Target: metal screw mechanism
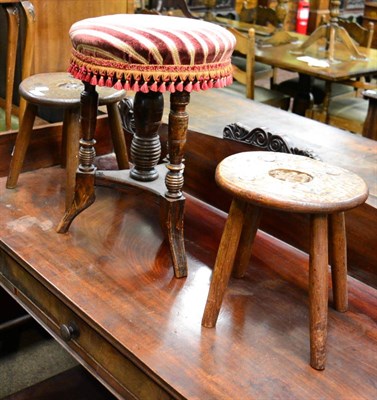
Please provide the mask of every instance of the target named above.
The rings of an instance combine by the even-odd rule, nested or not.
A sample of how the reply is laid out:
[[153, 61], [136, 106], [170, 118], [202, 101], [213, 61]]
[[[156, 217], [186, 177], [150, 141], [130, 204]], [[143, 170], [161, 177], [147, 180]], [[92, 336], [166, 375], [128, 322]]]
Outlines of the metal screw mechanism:
[[60, 333], [62, 337], [65, 342], [68, 342], [73, 339], [78, 337], [80, 332], [79, 333], [79, 329], [76, 324], [72, 321], [66, 324], [62, 324], [60, 328]]

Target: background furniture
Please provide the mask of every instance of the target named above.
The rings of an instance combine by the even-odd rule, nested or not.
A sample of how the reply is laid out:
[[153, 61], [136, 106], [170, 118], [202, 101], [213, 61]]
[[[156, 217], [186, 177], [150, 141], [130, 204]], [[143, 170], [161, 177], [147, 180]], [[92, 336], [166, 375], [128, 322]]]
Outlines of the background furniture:
[[[196, 0], [185, 0], [190, 11], [197, 15], [204, 16], [206, 12], [210, 11], [214, 15], [230, 16], [234, 15], [235, 5], [235, 0], [220, 0], [216, 1]], [[176, 0], [151, 0], [148, 7], [150, 9], [155, 9], [161, 11], [172, 11], [178, 8], [180, 8]]]
[[[7, 4], [18, 11], [20, 19], [20, 28], [17, 53], [15, 68], [11, 75], [6, 76], [5, 57], [0, 60], [0, 78], [5, 82], [11, 82], [8, 76], [14, 76], [13, 103], [14, 115], [18, 115], [17, 107], [20, 103], [18, 92], [18, 87], [21, 81], [31, 74], [62, 71], [67, 70], [71, 46], [68, 32], [71, 25], [77, 20], [100, 15], [133, 12], [134, 3], [130, 0], [36, 0], [31, 2], [27, 1], [8, 1], [2, 0], [0, 4], [3, 8]], [[6, 43], [5, 24], [0, 26], [1, 38]], [[55, 122], [58, 118], [42, 113], [44, 120]], [[16, 16], [11, 13], [12, 20], [16, 20], [13, 25], [17, 29]], [[16, 36], [12, 33], [10, 43], [15, 43]], [[25, 104], [21, 104], [20, 113], [23, 114]], [[0, 22], [4, 22], [4, 16], [0, 14]], [[1, 96], [11, 98], [0, 92]]]
[[[298, 49], [298, 45], [290, 44], [272, 47], [259, 47], [256, 53], [256, 60], [276, 67], [299, 73], [299, 89], [294, 99], [293, 106], [293, 112], [301, 115], [305, 115], [306, 110], [312, 106], [312, 97], [311, 92], [312, 88], [311, 84], [314, 77], [330, 83], [335, 82], [339, 82], [364, 76], [373, 76], [377, 71], [377, 65], [374, 60], [377, 58], [377, 50], [360, 47], [360, 51], [368, 58], [364, 60], [350, 59], [348, 52], [341, 44], [336, 43], [335, 51], [337, 58], [342, 62], [332, 63], [326, 68], [319, 68], [297, 59], [299, 55], [291, 53]], [[305, 55], [316, 59], [325, 57], [316, 43], [314, 44], [306, 50]], [[298, 34], [294, 34], [300, 41], [304, 41], [308, 37]], [[326, 104], [323, 108], [324, 116], [326, 112]]]
[[[364, 15], [362, 19], [362, 23], [364, 27], [367, 27], [371, 21], [375, 26], [377, 23], [377, 1], [366, 1], [365, 4]], [[372, 42], [372, 46], [373, 48], [377, 48], [377, 30], [375, 30], [374, 33]]]
[[[377, 113], [376, 90], [368, 90], [363, 92], [363, 98], [356, 97], [331, 99], [326, 116], [326, 123], [354, 133], [358, 133], [365, 137], [372, 139], [377, 140]], [[306, 115], [310, 118], [318, 120], [322, 120], [322, 114], [321, 110], [312, 109], [308, 111]]]
[[[20, 85], [20, 95], [27, 102], [25, 114], [20, 127], [12, 156], [6, 187], [10, 189], [15, 188], [24, 162], [25, 156], [33, 131], [33, 127], [39, 106], [58, 108], [64, 110], [63, 135], [62, 164], [66, 169], [66, 209], [71, 205], [75, 187], [75, 176], [78, 164], [78, 159], [80, 132], [80, 95], [84, 88], [83, 84], [72, 77], [66, 72], [54, 73], [37, 74], [25, 79]], [[125, 97], [125, 91], [116, 91], [106, 87], [99, 90], [99, 105], [106, 106], [108, 114], [111, 133], [119, 168], [124, 169], [129, 168], [126, 146], [117, 103]]]
[[[315, 105], [320, 106], [324, 103], [324, 115], [326, 114], [326, 110], [331, 99], [340, 96], [353, 93], [356, 97], [359, 89], [366, 88], [367, 85], [363, 85], [362, 82], [365, 82], [365, 78], [362, 76], [355, 79], [351, 79], [338, 83], [329, 83], [323, 80], [315, 79], [311, 82], [311, 91], [313, 95], [313, 101]], [[347, 31], [352, 39], [360, 46], [370, 49], [374, 28], [373, 24], [369, 25], [368, 29], [365, 29], [355, 22], [351, 22], [340, 18], [337, 23]], [[297, 77], [280, 82], [275, 88], [280, 91], [293, 97], [299, 92], [299, 78]]]
[[[0, 7], [5, 10], [7, 15], [8, 29], [6, 62], [5, 85], [5, 104], [0, 100], [0, 106], [3, 106], [5, 111], [5, 123], [4, 130], [17, 129], [18, 123], [17, 117], [18, 113], [14, 108], [13, 103], [13, 94], [18, 85], [15, 85], [17, 51], [18, 47], [22, 47], [22, 79], [26, 78], [30, 73], [34, 44], [34, 30], [35, 16], [33, 4], [28, 1], [16, 1], [0, 0]], [[24, 41], [19, 41], [19, 36], [20, 20], [23, 16], [25, 20], [25, 36]], [[22, 115], [24, 110], [24, 104], [21, 104], [19, 114]], [[14, 115], [13, 120], [11, 115]]]
[[[256, 86], [254, 82], [257, 73], [254, 68], [255, 56], [255, 36], [254, 29], [251, 28], [248, 32], [247, 36], [233, 28], [227, 28], [236, 37], [236, 44], [235, 51], [232, 57], [233, 73], [234, 83], [228, 88], [231, 90], [246, 92], [246, 97], [267, 104], [287, 110], [289, 109], [290, 103], [290, 97], [276, 91]], [[241, 57], [238, 56], [239, 53]]]

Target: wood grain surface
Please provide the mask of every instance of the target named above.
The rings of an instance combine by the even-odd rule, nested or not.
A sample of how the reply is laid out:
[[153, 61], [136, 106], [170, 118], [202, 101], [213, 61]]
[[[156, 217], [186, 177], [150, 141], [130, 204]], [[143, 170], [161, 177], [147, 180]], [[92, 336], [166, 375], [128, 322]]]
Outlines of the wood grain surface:
[[[349, 277], [349, 312], [341, 314], [329, 308], [328, 366], [324, 372], [315, 371], [308, 365], [309, 349], [307, 301], [308, 280], [307, 255], [261, 232], [257, 234], [250, 266], [244, 279], [231, 279], [216, 329], [202, 328], [200, 323], [208, 290], [211, 272], [224, 223], [225, 214], [191, 197], [187, 198], [185, 228], [189, 275], [186, 279], [174, 279], [168, 248], [159, 227], [157, 208], [154, 198], [135, 191], [121, 193], [105, 188], [97, 188], [97, 201], [78, 217], [68, 234], [59, 235], [54, 230], [64, 210], [63, 171], [57, 167], [21, 174], [19, 189], [6, 191], [4, 178], [0, 180], [1, 246], [1, 280], [4, 285], [4, 253], [8, 254], [19, 264], [18, 275], [30, 274], [59, 301], [74, 312], [80, 320], [86, 321], [98, 336], [113, 344], [121, 356], [128, 359], [174, 398], [206, 399], [319, 398], [374, 399], [376, 391], [377, 361], [377, 291]], [[105, 352], [97, 360], [104, 365], [109, 362]], [[127, 371], [119, 371], [119, 379], [126, 379]], [[22, 292], [13, 291], [13, 295], [22, 299]]]
[[223, 160], [216, 169], [216, 181], [222, 189], [228, 192], [234, 197], [240, 198], [254, 205], [283, 211], [311, 213], [329, 213], [348, 210], [364, 203], [368, 196], [368, 188], [364, 180], [352, 172], [321, 161], [311, 159], [305, 156], [261, 151], [254, 151], [231, 155]]

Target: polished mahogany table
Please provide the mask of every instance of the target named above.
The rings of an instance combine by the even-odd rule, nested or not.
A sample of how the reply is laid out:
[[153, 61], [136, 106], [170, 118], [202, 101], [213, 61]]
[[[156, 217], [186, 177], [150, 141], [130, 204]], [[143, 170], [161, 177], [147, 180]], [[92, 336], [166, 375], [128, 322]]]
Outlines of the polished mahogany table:
[[120, 399], [204, 399], [208, 400], [288, 398], [299, 399], [317, 397], [326, 400], [338, 398], [372, 399], [375, 393], [377, 341], [375, 320], [377, 316], [377, 290], [349, 277], [350, 309], [343, 315], [331, 308], [329, 314], [328, 361], [326, 371], [319, 373], [308, 366], [307, 255], [287, 244], [261, 232], [257, 236], [251, 265], [245, 278], [231, 280], [216, 329], [201, 328], [201, 318], [209, 286], [211, 272], [226, 214], [188, 195], [185, 224], [189, 274], [187, 278], [174, 279], [169, 250], [159, 225], [158, 204], [144, 205], [148, 194], [142, 190], [137, 196], [100, 187], [90, 217], [87, 212], [79, 216], [67, 235], [58, 235], [54, 229], [65, 206], [60, 182], [64, 182], [64, 172], [59, 166], [21, 174], [19, 190], [5, 190], [5, 178], [0, 178], [0, 284], [68, 351], [94, 376]]
[[[377, 49], [359, 47], [359, 51], [365, 55], [367, 59], [352, 59], [350, 54], [342, 43], [336, 43], [335, 48], [335, 62], [326, 67], [321, 67], [311, 66], [307, 63], [297, 58], [303, 55], [294, 54], [294, 52], [309, 36], [291, 33], [291, 35], [297, 37], [297, 42], [275, 46], [264, 46], [262, 42], [257, 43], [255, 57], [256, 60], [275, 67], [299, 73], [299, 92], [296, 96], [293, 108], [293, 112], [303, 115], [310, 104], [310, 98], [311, 82], [313, 78], [318, 78], [328, 82], [339, 82], [363, 76], [373, 75], [377, 73]], [[317, 59], [325, 59], [324, 43], [319, 42], [314, 44], [305, 51], [305, 55]]]

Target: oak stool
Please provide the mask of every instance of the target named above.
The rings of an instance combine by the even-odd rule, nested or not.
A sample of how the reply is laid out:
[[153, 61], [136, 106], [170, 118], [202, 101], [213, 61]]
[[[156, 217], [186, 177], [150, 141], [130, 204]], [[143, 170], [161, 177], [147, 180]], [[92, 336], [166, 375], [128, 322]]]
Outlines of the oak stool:
[[[22, 120], [13, 151], [6, 187], [10, 189], [15, 188], [22, 168], [39, 106], [45, 106], [64, 110], [64, 117], [62, 131], [63, 154], [62, 163], [66, 169], [66, 208], [70, 206], [73, 198], [75, 183], [75, 176], [78, 163], [78, 152], [81, 126], [79, 121], [80, 113], [80, 95], [84, 88], [83, 84], [75, 79], [66, 72], [54, 72], [33, 75], [22, 81], [19, 87], [20, 96], [26, 100], [26, 107], [24, 116]], [[117, 103], [125, 97], [125, 91], [118, 91], [104, 87], [100, 89], [99, 104], [106, 106], [108, 115], [114, 148], [117, 158], [119, 168], [125, 168], [129, 166], [124, 135]]]
[[[81, 20], [71, 26], [70, 35], [73, 46], [70, 71], [74, 77], [84, 82], [85, 88], [82, 97], [81, 119], [86, 122], [82, 127], [82, 135], [74, 200], [61, 221], [57, 231], [62, 233], [67, 231], [75, 216], [92, 204], [95, 197], [94, 184], [115, 187], [131, 185], [152, 192], [159, 197], [162, 228], [168, 240], [173, 261], [175, 277], [187, 276], [187, 263], [184, 245], [183, 231], [184, 197], [182, 193], [184, 162], [184, 149], [188, 124], [188, 115], [186, 111], [191, 92], [224, 87], [232, 82], [231, 56], [235, 45], [235, 37], [222, 27], [204, 21], [184, 18], [156, 15], [130, 14], [119, 14]], [[96, 86], [108, 86], [117, 89], [135, 92], [134, 105], [135, 133], [132, 139], [130, 151], [133, 165], [130, 170], [112, 171], [97, 171], [93, 163], [94, 151], [95, 114], [97, 107]], [[168, 128], [168, 163], [160, 164], [161, 147], [158, 131], [163, 113], [164, 92], [170, 93], [170, 110]]]
[[303, 156], [281, 153], [257, 152], [237, 153], [224, 159], [216, 168], [216, 181], [222, 189], [232, 195], [233, 199], [220, 243], [201, 325], [214, 328], [233, 266], [235, 276], [241, 277], [245, 274], [251, 254], [251, 247], [258, 229], [262, 209], [266, 208], [288, 212], [305, 213], [310, 215], [309, 286], [310, 341], [310, 363], [313, 368], [320, 370], [325, 368], [327, 325], [328, 295], [328, 240], [330, 245], [334, 304], [335, 309], [344, 313], [348, 306], [345, 220], [344, 211], [351, 209], [365, 202], [368, 196], [368, 188], [362, 179], [350, 171]]

